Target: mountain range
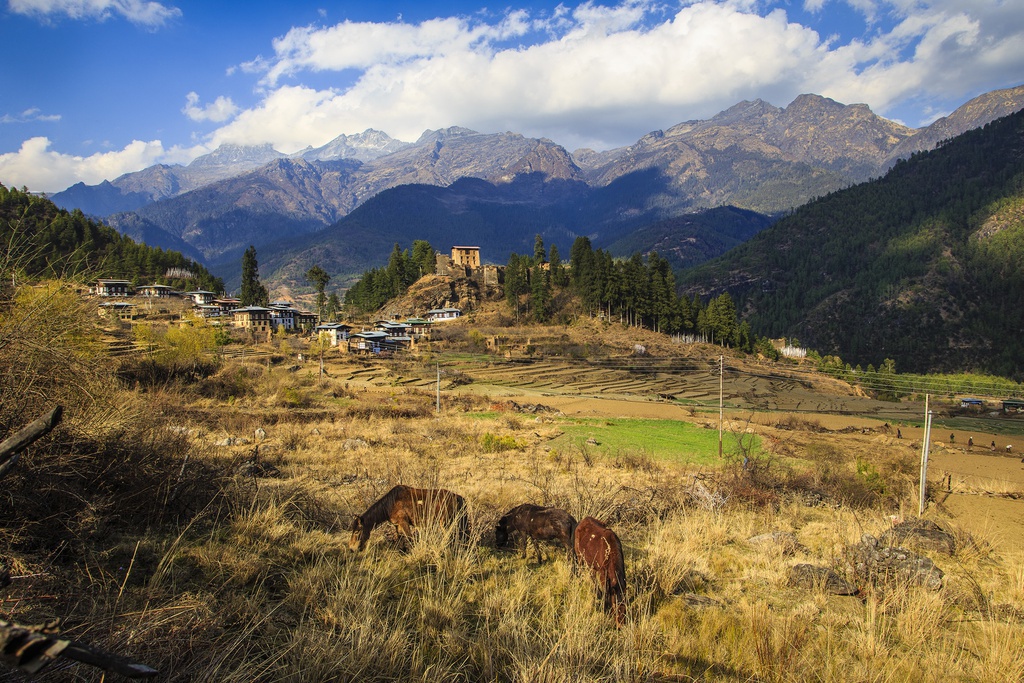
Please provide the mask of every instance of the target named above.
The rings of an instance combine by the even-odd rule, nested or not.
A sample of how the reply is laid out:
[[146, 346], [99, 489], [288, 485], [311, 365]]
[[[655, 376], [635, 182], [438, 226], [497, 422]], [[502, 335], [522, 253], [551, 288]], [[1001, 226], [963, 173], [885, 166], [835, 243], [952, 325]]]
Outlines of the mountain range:
[[884, 177], [841, 190], [806, 204], [727, 253], [683, 274], [680, 284], [685, 291], [707, 297], [729, 291], [746, 321], [763, 335], [794, 337], [809, 347], [855, 364], [880, 364], [887, 358], [896, 361], [897, 370], [918, 372], [975, 370], [1022, 379], [1024, 350], [1024, 110], [943, 142], [935, 149], [898, 162]]
[[[689, 121], [646, 135], [631, 146], [606, 151], [578, 150], [571, 153], [554, 142], [510, 133], [485, 134], [457, 127], [425, 132], [414, 144], [398, 141], [377, 130], [340, 137], [323, 146], [286, 156], [266, 145], [255, 147], [224, 146], [186, 166], [156, 166], [94, 186], [76, 185], [51, 197], [56, 204], [99, 217], [131, 237], [200, 258], [230, 281], [242, 250], [251, 244], [274, 254], [278, 263], [260, 268], [270, 282], [290, 279], [279, 268], [308, 262], [328, 252], [345, 255], [322, 266], [340, 279], [385, 261], [392, 245], [436, 235], [438, 249], [458, 242], [480, 244], [486, 259], [504, 263], [510, 248], [528, 250], [536, 233], [566, 249], [576, 235], [587, 234], [599, 246], [648, 251], [655, 245], [629, 235], [642, 228], [668, 252], [682, 254], [692, 235], [674, 241], [671, 220], [727, 205], [764, 215], [780, 215], [815, 198], [881, 175], [899, 159], [1024, 107], [1023, 86], [982, 95], [927, 127], [915, 130], [877, 116], [864, 104], [845, 105], [817, 95], [802, 95], [783, 109], [762, 101], [742, 102], [705, 121]], [[697, 261], [719, 254], [732, 241], [707, 238]], [[698, 221], [714, 235], [716, 216], [734, 222], [736, 214], [715, 212]]]

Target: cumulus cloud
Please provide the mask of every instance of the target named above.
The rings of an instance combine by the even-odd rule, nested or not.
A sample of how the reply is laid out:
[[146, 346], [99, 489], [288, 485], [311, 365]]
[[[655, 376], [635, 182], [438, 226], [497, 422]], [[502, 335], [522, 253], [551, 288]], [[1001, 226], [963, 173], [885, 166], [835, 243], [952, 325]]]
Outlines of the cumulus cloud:
[[[865, 36], [840, 42], [793, 21], [782, 6], [773, 9], [753, 0], [695, 0], [666, 15], [663, 5], [643, 0], [631, 0], [612, 7], [586, 4], [535, 16], [519, 10], [494, 19], [455, 17], [412, 23], [343, 22], [329, 27], [295, 27], [273, 42], [273, 56], [253, 59], [242, 68], [260, 73], [264, 100], [212, 135], [211, 142], [274, 142], [285, 152], [374, 126], [404, 140], [415, 139], [424, 129], [460, 125], [485, 131], [508, 130], [550, 137], [567, 146], [585, 144], [602, 147], [626, 144], [653, 127], [711, 115], [742, 99], [760, 97], [782, 107], [802, 92], [820, 93], [845, 103], [866, 102], [881, 114], [905, 102], [960, 97], [1005, 83], [1009, 73], [1024, 73], [1024, 20], [1002, 0], [806, 0], [805, 9], [825, 12], [829, 3], [844, 2], [871, 22], [883, 14], [889, 19], [885, 28], [875, 25]], [[338, 72], [336, 88], [315, 90], [301, 85], [303, 72]]]
[[45, 18], [56, 16], [66, 16], [71, 19], [79, 20], [83, 19], [106, 20], [116, 15], [120, 16], [135, 24], [151, 28], [159, 27], [182, 14], [180, 9], [153, 1], [139, 0], [9, 0], [8, 4], [11, 11], [20, 14]]
[[[486, 132], [509, 131], [549, 138], [571, 149], [585, 145], [600, 149], [629, 144], [647, 132], [689, 119], [707, 118], [741, 100], [760, 98], [783, 107], [801, 93], [818, 93], [845, 103], [866, 103], [879, 113], [918, 126], [983, 91], [1019, 83], [1024, 69], [1024, 14], [1005, 0], [703, 0], [687, 0], [671, 7], [657, 0], [625, 0], [614, 7], [587, 3], [548, 10], [512, 10], [410, 22], [341, 22], [333, 25], [294, 27], [271, 42], [272, 52], [228, 70], [236, 78], [255, 73], [257, 104], [242, 110], [224, 95], [204, 105], [195, 91], [188, 94], [183, 112], [194, 121], [224, 124], [197, 139], [205, 150], [227, 142], [242, 144], [270, 143], [285, 153], [324, 144], [338, 135], [376, 128], [402, 140], [416, 140], [424, 130], [458, 125]], [[841, 3], [863, 16], [868, 28], [860, 35], [821, 35], [810, 24]], [[74, 181], [95, 178], [101, 157], [71, 157], [48, 151], [43, 149]], [[37, 150], [40, 138], [4, 159], [8, 165]], [[112, 155], [119, 160], [146, 157], [127, 148]], [[35, 5], [70, 6], [72, 0], [33, 0]], [[175, 159], [200, 152], [174, 148]], [[303, 80], [316, 73], [317, 88]], [[111, 7], [115, 0], [88, 0]], [[17, 162], [28, 173], [33, 164]]]
[[214, 102], [204, 106], [199, 106], [200, 96], [194, 91], [186, 95], [186, 106], [181, 110], [188, 118], [194, 121], [207, 121], [221, 123], [230, 119], [240, 110], [230, 97], [219, 96]]
[[26, 187], [34, 191], [56, 192], [80, 181], [90, 184], [97, 184], [106, 179], [113, 179], [125, 173], [152, 165], [167, 156], [160, 141], [133, 141], [122, 150], [95, 154], [85, 157], [65, 154], [50, 150], [50, 140], [45, 137], [34, 137], [25, 141], [17, 152], [0, 154], [0, 182], [9, 187]]

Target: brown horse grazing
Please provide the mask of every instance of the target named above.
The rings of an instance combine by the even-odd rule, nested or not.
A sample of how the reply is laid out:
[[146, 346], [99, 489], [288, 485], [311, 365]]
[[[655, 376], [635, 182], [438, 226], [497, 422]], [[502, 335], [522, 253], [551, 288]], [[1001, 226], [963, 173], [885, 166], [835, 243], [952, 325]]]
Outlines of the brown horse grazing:
[[528, 557], [529, 544], [532, 539], [537, 555], [538, 563], [544, 561], [540, 545], [541, 540], [562, 544], [567, 549], [567, 557], [571, 560], [573, 552], [573, 532], [576, 526], [576, 519], [565, 510], [526, 503], [509, 510], [499, 521], [495, 530], [496, 547], [507, 548], [512, 535], [518, 536], [518, 542], [523, 558]]
[[412, 527], [431, 522], [447, 525], [457, 521], [460, 542], [466, 542], [469, 538], [469, 526], [463, 497], [445, 489], [418, 489], [403, 485], [397, 485], [367, 509], [363, 514], [356, 517], [352, 526], [352, 533], [349, 543], [350, 550], [363, 551], [373, 529], [386, 521], [397, 526], [400, 534], [408, 539], [412, 537]]
[[603, 598], [605, 612], [613, 612], [617, 628], [622, 626], [626, 616], [625, 595], [626, 584], [623, 552], [620, 540], [612, 530], [592, 517], [586, 517], [576, 525], [574, 536], [574, 546], [577, 558], [584, 565], [590, 568], [592, 577], [597, 587], [598, 597]]

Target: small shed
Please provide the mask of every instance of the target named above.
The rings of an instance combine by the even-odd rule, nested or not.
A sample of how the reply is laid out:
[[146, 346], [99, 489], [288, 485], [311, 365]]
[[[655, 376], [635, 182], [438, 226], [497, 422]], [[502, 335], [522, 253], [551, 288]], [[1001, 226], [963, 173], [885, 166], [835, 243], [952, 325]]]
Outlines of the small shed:
[[1024, 412], [1024, 400], [1020, 399], [1007, 399], [1002, 402], [1003, 413], [1019, 413]]

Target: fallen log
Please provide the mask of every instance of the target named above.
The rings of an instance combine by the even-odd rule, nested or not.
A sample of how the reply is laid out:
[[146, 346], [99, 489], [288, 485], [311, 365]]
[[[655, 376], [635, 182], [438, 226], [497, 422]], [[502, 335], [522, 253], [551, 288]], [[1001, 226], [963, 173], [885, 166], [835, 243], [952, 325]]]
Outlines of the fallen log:
[[158, 670], [86, 644], [57, 637], [55, 623], [33, 626], [27, 626], [0, 620], [0, 661], [31, 675], [35, 674], [59, 656], [93, 666], [131, 678], [148, 678], [158, 675]]
[[14, 467], [20, 457], [20, 453], [31, 444], [48, 433], [59, 424], [62, 417], [62, 406], [58, 405], [47, 414], [40, 417], [9, 438], [0, 443], [0, 480]]

